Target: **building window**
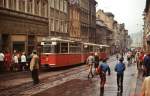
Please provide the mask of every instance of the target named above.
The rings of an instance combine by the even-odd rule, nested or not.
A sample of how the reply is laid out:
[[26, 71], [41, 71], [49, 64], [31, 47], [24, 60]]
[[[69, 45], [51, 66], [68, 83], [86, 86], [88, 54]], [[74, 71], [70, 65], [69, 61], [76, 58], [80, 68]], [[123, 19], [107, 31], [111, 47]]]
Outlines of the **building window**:
[[59, 32], [59, 20], [56, 20], [55, 23], [55, 31], [58, 32]]
[[51, 7], [54, 8], [54, 0], [49, 0], [51, 1], [50, 4]]
[[16, 5], [17, 1], [15, 0], [13, 0], [13, 9], [16, 10]]
[[59, 0], [55, 0], [55, 8], [59, 10]]
[[64, 1], [64, 12], [67, 13], [67, 1]]
[[50, 24], [51, 31], [54, 31], [54, 19], [52, 18], [51, 17]]
[[64, 26], [64, 33], [67, 33], [67, 23], [65, 21]]
[[60, 0], [60, 10], [63, 11], [64, 10], [63, 5], [63, 0]]
[[32, 0], [28, 0], [27, 7], [27, 11], [28, 13], [32, 13]]
[[36, 0], [35, 3], [35, 14], [38, 15], [39, 15], [39, 0]]
[[4, 0], [0, 0], [0, 7], [4, 7]]
[[23, 12], [25, 12], [25, 0], [19, 0], [19, 10]]
[[63, 21], [61, 21], [60, 24], [60, 32], [63, 32]]
[[47, 17], [48, 12], [47, 14], [47, 8], [48, 4], [47, 6], [48, 2], [44, 1], [42, 3], [42, 7], [41, 5], [43, 12], [42, 10], [42, 15], [45, 17]]
[[9, 8], [15, 10], [16, 8], [16, 0], [9, 0], [8, 5], [9, 3]]

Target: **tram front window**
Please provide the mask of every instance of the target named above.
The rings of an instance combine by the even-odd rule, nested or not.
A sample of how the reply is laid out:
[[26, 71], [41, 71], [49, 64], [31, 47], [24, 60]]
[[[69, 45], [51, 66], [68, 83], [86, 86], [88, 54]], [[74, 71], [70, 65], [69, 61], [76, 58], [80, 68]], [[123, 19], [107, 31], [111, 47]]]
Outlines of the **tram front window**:
[[60, 44], [56, 44], [58, 45], [44, 45], [43, 48], [42, 52], [45, 53], [59, 53], [60, 51]]
[[43, 53], [55, 53], [55, 46], [53, 45], [44, 45], [43, 48]]

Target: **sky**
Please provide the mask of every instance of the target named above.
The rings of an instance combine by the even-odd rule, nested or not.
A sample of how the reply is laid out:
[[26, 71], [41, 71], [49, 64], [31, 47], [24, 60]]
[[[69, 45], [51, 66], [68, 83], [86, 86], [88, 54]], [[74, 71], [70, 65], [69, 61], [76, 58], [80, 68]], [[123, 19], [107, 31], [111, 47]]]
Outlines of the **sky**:
[[95, 0], [98, 2], [96, 10], [101, 9], [105, 11], [103, 12], [112, 12], [115, 16], [114, 20], [118, 21], [119, 25], [121, 23], [125, 23], [125, 27], [129, 32], [129, 34], [132, 34], [138, 32], [142, 32], [143, 28], [143, 26], [142, 26], [144, 23], [143, 18], [143, 14], [142, 16], [145, 6], [146, 0]]

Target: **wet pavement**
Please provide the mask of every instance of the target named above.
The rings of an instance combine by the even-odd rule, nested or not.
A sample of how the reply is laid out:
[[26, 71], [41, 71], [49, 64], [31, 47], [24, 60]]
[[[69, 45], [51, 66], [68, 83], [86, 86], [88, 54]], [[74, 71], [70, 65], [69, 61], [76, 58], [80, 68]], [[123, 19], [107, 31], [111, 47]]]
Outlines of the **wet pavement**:
[[[35, 86], [33, 86], [31, 82], [29, 83], [31, 84], [25, 84], [25, 86], [23, 87], [18, 87], [17, 89], [9, 91], [4, 92], [2, 92], [7, 94], [3, 94], [2, 95], [0, 91], [0, 96], [100, 96], [100, 86], [99, 82], [100, 82], [99, 76], [93, 76], [95, 77], [89, 80], [87, 77], [88, 71], [87, 73], [86, 65], [81, 66], [79, 67], [83, 67], [82, 71], [70, 71], [64, 70], [67, 71], [63, 74], [59, 75], [54, 72], [48, 74], [48, 73], [45, 74], [40, 76], [41, 79], [50, 75], [49, 79], [48, 77], [46, 81]], [[141, 86], [137, 78], [137, 73], [136, 66], [135, 64], [131, 64], [133, 65], [127, 67], [124, 76], [124, 89], [122, 94], [120, 94], [117, 90], [116, 74], [114, 71], [114, 67], [117, 62], [115, 56], [109, 59], [108, 64], [110, 65], [111, 71], [111, 75], [106, 77], [108, 78], [107, 79], [104, 92], [104, 96], [139, 96], [134, 94], [138, 94], [140, 90]], [[22, 83], [23, 81], [23, 83], [31, 81], [31, 77], [30, 79], [29, 77], [25, 79], [23, 78], [17, 78], [18, 82], [20, 81], [20, 83], [17, 83], [18, 85]], [[13, 80], [14, 80], [12, 84], [14, 84], [16, 82], [14, 78]], [[2, 82], [1, 80], [0, 86], [6, 84], [1, 84]], [[14, 91], [16, 91], [16, 92], [12, 94], [10, 93]], [[55, 79], [53, 78], [56, 76], [57, 76]], [[7, 81], [8, 80], [4, 81], [6, 83]], [[53, 73], [53, 77], [51, 77], [52, 75]], [[127, 63], [126, 60], [125, 63]], [[18, 80], [21, 79], [23, 80]], [[85, 66], [85, 70], [84, 68]]]
[[[100, 83], [99, 76], [95, 76], [93, 79], [89, 80], [87, 78], [87, 72], [83, 72], [81, 76], [77, 79], [73, 79], [71, 80], [56, 86], [51, 88], [47, 89], [46, 90], [33, 95], [31, 96], [60, 96], [61, 93], [61, 96], [100, 96], [100, 86], [99, 81]], [[114, 64], [112, 64], [111, 67], [112, 71], [111, 76], [107, 76], [107, 81], [105, 86], [104, 95], [102, 96], [130, 96], [132, 88], [133, 88], [132, 83], [135, 83], [135, 81], [134, 81], [136, 77], [135, 72], [136, 72], [135, 65], [128, 67], [125, 73], [124, 80], [124, 90], [122, 94], [118, 93], [117, 91], [116, 74], [113, 70], [114, 66]]]

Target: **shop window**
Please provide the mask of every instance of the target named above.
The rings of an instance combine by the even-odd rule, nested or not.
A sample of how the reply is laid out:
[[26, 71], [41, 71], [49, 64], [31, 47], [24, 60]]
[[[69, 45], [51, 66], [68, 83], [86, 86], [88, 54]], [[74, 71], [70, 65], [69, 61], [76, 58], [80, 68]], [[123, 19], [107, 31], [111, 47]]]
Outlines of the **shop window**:
[[19, 52], [25, 51], [25, 42], [13, 42], [13, 50], [17, 50], [15, 51]]

